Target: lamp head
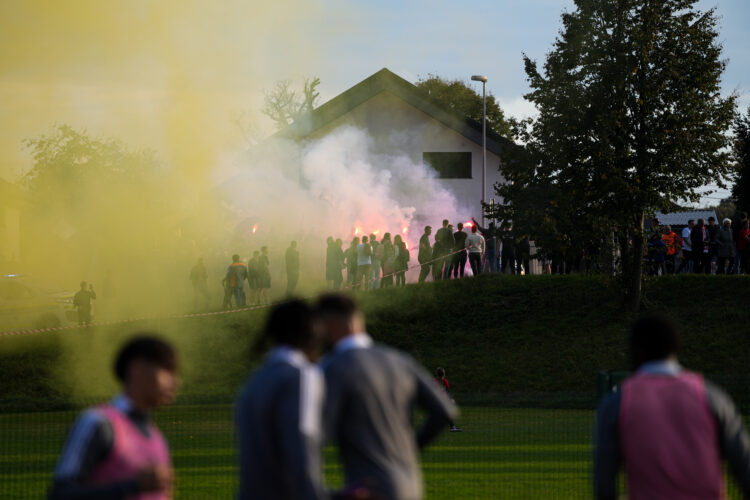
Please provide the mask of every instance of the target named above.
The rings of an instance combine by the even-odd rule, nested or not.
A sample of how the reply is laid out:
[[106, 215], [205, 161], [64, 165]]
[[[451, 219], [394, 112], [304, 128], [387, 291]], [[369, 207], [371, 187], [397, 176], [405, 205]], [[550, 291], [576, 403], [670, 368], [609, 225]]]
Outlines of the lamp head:
[[471, 78], [472, 81], [480, 81], [484, 83], [485, 83], [489, 80], [488, 79], [486, 76], [480, 75], [473, 75]]

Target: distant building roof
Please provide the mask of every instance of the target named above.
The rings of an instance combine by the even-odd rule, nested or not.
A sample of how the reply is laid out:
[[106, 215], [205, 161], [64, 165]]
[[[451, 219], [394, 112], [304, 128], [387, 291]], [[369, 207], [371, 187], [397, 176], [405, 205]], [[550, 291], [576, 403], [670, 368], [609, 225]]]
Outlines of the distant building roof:
[[[320, 106], [302, 118], [278, 132], [275, 136], [296, 140], [303, 139], [319, 129], [325, 126], [383, 91], [389, 91], [429, 116], [478, 144], [482, 145], [482, 124], [457, 113], [432, 97], [426, 92], [387, 69], [384, 68]], [[487, 150], [498, 155], [505, 148], [516, 146], [514, 142], [487, 128]]]
[[686, 211], [667, 213], [666, 214], [657, 212], [655, 216], [662, 225], [667, 225], [686, 226], [689, 219], [697, 221], [699, 219], [706, 221], [710, 217], [714, 217], [718, 222], [718, 218], [714, 210], [690, 210]]

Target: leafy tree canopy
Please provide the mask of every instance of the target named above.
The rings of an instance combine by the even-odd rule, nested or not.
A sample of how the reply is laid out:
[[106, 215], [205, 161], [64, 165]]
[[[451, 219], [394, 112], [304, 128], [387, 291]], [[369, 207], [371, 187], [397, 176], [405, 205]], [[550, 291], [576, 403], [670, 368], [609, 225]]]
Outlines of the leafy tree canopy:
[[715, 10], [701, 12], [695, 8], [696, 0], [576, 0], [576, 10], [562, 15], [562, 29], [541, 71], [535, 61], [523, 56], [531, 92], [525, 96], [540, 113], [525, 129], [526, 149], [522, 159], [510, 157], [500, 168], [514, 186], [498, 189], [506, 204], [499, 211], [516, 218], [527, 188], [545, 192], [549, 199], [544, 214], [565, 226], [568, 222], [602, 231], [594, 240], [603, 240], [614, 231], [619, 243], [628, 295], [634, 308], [639, 304], [644, 245], [643, 218], [646, 213], [668, 209], [676, 199], [698, 200], [700, 188], [712, 182], [720, 185], [732, 169], [729, 149], [730, 139], [726, 133], [734, 118], [735, 96], [721, 97], [720, 80], [727, 61], [722, 60]]
[[739, 211], [750, 212], [750, 106], [745, 115], [738, 116], [734, 125], [734, 135], [735, 135], [733, 151], [736, 164], [736, 173], [735, 182], [732, 189], [732, 196]]
[[[420, 78], [416, 84], [417, 87], [425, 91], [432, 97], [459, 114], [476, 121], [481, 124], [482, 120], [482, 98], [481, 91], [477, 91], [461, 80], [450, 80], [444, 79], [437, 75], [430, 74], [426, 79]], [[487, 127], [505, 137], [510, 137], [511, 129], [508, 122], [494, 95], [488, 93], [486, 97], [486, 107]]]

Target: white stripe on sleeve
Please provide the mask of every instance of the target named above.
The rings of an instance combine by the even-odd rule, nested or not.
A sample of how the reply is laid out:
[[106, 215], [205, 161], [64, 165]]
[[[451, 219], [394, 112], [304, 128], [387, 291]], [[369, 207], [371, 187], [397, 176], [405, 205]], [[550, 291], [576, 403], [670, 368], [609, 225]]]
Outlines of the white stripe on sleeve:
[[300, 409], [299, 422], [301, 433], [310, 437], [316, 438], [320, 436], [322, 432], [321, 425], [322, 411], [325, 387], [324, 386], [324, 380], [320, 368], [314, 365], [309, 365], [300, 369], [300, 400], [299, 405]]
[[70, 478], [76, 478], [79, 474], [84, 451], [85, 451], [104, 417], [97, 410], [87, 410], [78, 418], [73, 427], [59, 459], [57, 465], [54, 475], [57, 479]]

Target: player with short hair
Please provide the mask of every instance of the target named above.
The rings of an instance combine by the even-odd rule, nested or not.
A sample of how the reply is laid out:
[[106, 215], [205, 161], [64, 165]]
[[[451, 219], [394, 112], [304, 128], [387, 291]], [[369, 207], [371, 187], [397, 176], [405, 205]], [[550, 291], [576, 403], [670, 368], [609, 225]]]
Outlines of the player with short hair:
[[174, 349], [167, 343], [149, 334], [141, 334], [126, 343], [120, 350], [115, 361], [114, 370], [118, 380], [122, 383], [123, 391], [110, 402], [84, 411], [73, 425], [54, 472], [54, 482], [48, 498], [55, 500], [78, 499], [149, 499], [158, 500], [172, 498], [173, 473], [168, 445], [148, 414], [153, 408], [170, 403], [174, 397], [177, 386], [177, 359]]
[[[325, 295], [318, 300], [317, 311], [328, 341], [333, 347], [333, 351], [323, 362], [327, 391], [324, 418], [328, 437], [337, 441], [347, 486], [364, 485], [378, 498], [401, 500], [423, 498], [423, 488], [418, 452], [444, 430], [448, 421], [457, 415], [457, 410], [439, 387], [432, 380], [428, 373], [406, 354], [382, 345], [375, 344], [365, 331], [364, 317], [351, 298], [339, 295]], [[417, 406], [425, 410], [424, 423], [417, 433], [411, 423], [412, 409]]]

